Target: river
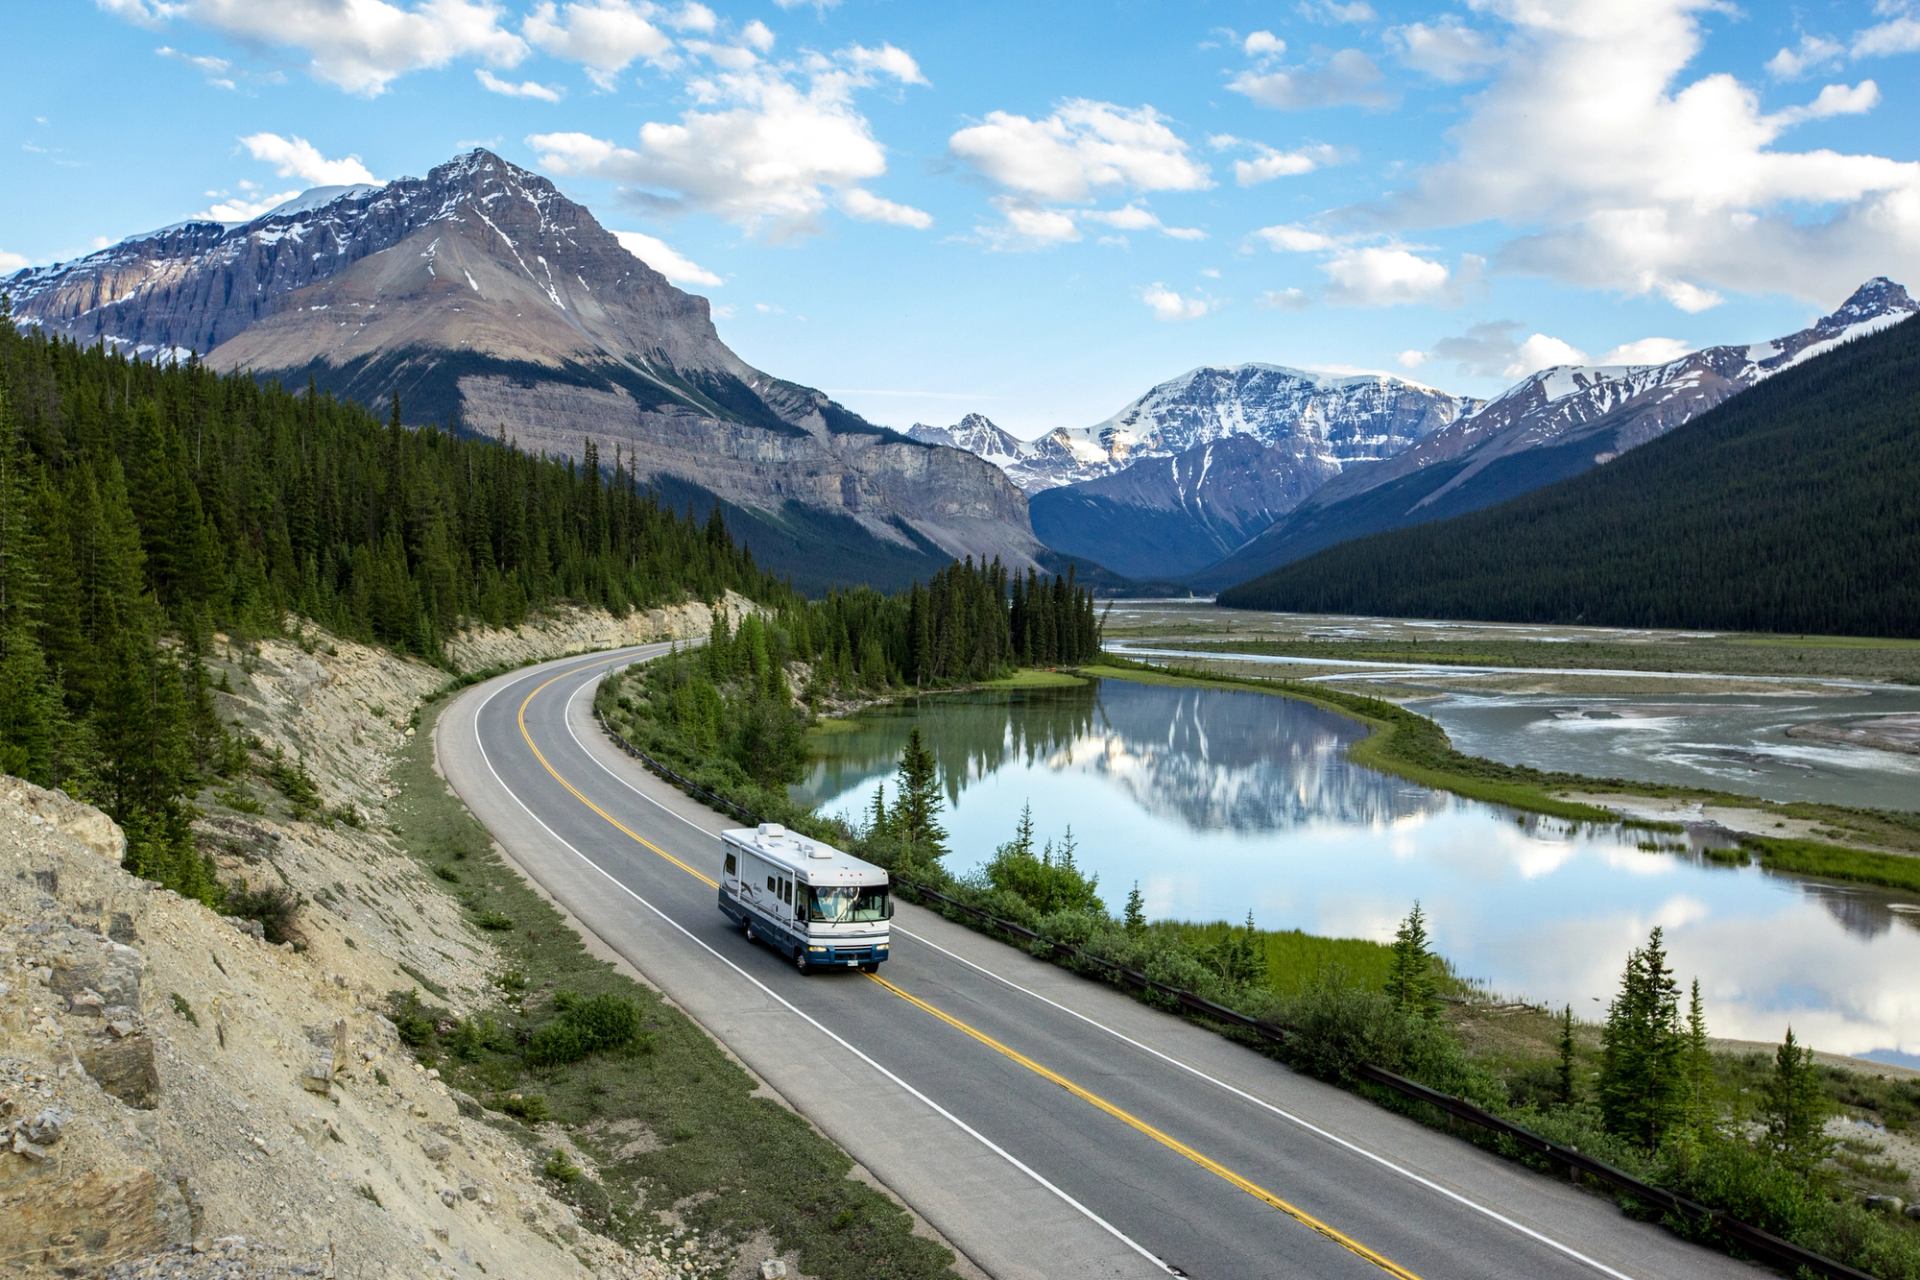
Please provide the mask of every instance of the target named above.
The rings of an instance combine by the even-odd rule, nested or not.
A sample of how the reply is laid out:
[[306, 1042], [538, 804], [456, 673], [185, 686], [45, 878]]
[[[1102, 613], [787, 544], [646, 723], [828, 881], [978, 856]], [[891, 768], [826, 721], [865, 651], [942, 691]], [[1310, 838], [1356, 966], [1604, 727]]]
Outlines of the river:
[[1627, 952], [1663, 924], [1682, 980], [1700, 977], [1714, 1035], [1775, 1042], [1789, 1026], [1818, 1048], [1920, 1067], [1920, 906], [1891, 891], [1803, 880], [1710, 862], [1683, 837], [1658, 837], [1662, 850], [1642, 849], [1649, 833], [1540, 818], [1426, 789], [1348, 762], [1343, 751], [1361, 730], [1351, 720], [1314, 705], [1250, 691], [1150, 685], [1106, 679], [1079, 688], [933, 696], [862, 714], [854, 729], [820, 738], [817, 758], [795, 798], [856, 818], [890, 775], [909, 729], [918, 724], [934, 750], [947, 793], [952, 871], [975, 870], [1009, 837], [1022, 805], [1031, 802], [1039, 834], [1059, 838], [1071, 826], [1082, 868], [1094, 872], [1111, 907], [1138, 881], [1152, 918], [1241, 920], [1250, 910], [1260, 926], [1385, 941], [1416, 898], [1426, 907], [1438, 948], [1461, 974], [1493, 992], [1602, 1017]]

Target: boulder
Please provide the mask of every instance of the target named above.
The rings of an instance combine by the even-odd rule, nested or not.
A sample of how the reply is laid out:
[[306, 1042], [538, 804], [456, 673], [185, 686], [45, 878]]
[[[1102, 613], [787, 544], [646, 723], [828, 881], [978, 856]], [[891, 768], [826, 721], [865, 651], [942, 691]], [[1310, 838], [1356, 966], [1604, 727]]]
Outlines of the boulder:
[[94, 1044], [80, 1051], [79, 1060], [89, 1075], [109, 1094], [129, 1106], [151, 1110], [157, 1106], [160, 1086], [152, 1041], [142, 1033]]
[[1901, 1197], [1892, 1195], [1870, 1195], [1864, 1198], [1863, 1204], [1868, 1210], [1882, 1212], [1897, 1216], [1902, 1214], [1908, 1206]]
[[50, 1145], [58, 1141], [69, 1118], [69, 1113], [57, 1107], [47, 1107], [23, 1123], [18, 1129], [32, 1142], [43, 1145]]
[[77, 928], [71, 928], [50, 945], [48, 986], [56, 994], [72, 999], [84, 992], [92, 992], [105, 1006], [120, 1005], [138, 1008], [144, 960], [138, 950]]
[[50, 1161], [32, 1166], [32, 1176], [0, 1183], [0, 1255], [7, 1275], [45, 1273], [90, 1274], [119, 1259], [144, 1255], [185, 1242], [190, 1231], [190, 1215], [177, 1188], [143, 1167], [123, 1166], [72, 1171], [64, 1162]]

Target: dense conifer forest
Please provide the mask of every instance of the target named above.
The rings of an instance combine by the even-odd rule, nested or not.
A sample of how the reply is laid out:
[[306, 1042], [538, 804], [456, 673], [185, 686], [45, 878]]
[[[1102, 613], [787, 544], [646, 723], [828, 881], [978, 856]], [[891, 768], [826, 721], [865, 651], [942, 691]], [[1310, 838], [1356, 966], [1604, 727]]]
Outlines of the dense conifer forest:
[[17, 331], [0, 315], [0, 769], [99, 803], [127, 829], [132, 869], [211, 902], [222, 892], [193, 846], [187, 797], [205, 782], [246, 765], [246, 754], [221, 727], [201, 659], [217, 630], [241, 638], [281, 631], [290, 612], [315, 620], [334, 632], [436, 660], [442, 640], [464, 619], [511, 625], [537, 607], [566, 599], [617, 610], [734, 589], [777, 602], [788, 594], [733, 543], [718, 518], [696, 524], [633, 489], [621, 458], [605, 474], [591, 453], [580, 467], [433, 430], [411, 431], [326, 396], [304, 396], [191, 366], [160, 367]]
[[[755, 565], [716, 511], [703, 520], [679, 514], [636, 486], [624, 458], [600, 459], [588, 443], [581, 463], [532, 456], [498, 442], [400, 426], [398, 407], [385, 423], [353, 404], [186, 365], [163, 367], [15, 330], [0, 299], [0, 769], [100, 804], [127, 829], [131, 869], [211, 903], [225, 893], [193, 844], [191, 796], [206, 784], [249, 767], [248, 751], [222, 727], [203, 660], [216, 633], [240, 639], [282, 632], [290, 616], [309, 618], [335, 633], [437, 661], [446, 638], [468, 622], [513, 625], [541, 607], [565, 601], [618, 611], [739, 590], [774, 614], [720, 634], [709, 658], [713, 683], [692, 693], [703, 709], [725, 715], [727, 740], [762, 776], [789, 771], [798, 748], [784, 670], [791, 661], [813, 666], [815, 689], [925, 686], [984, 678], [1022, 665], [1079, 662], [1098, 648], [1092, 595], [1072, 582], [963, 562], [895, 596], [861, 588], [810, 602]], [[706, 698], [718, 685], [737, 706]]]
[[1587, 474], [1479, 513], [1342, 544], [1220, 594], [1223, 606], [1297, 611], [1887, 636], [1920, 636], [1920, 366], [1920, 322], [1907, 321], [1783, 372], [1694, 421]]

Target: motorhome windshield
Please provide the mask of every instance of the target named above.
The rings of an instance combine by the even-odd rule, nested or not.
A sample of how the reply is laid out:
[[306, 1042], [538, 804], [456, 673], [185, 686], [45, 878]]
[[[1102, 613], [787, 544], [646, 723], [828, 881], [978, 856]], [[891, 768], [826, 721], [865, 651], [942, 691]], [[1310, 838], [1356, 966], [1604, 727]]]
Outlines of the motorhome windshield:
[[807, 913], [809, 921], [827, 923], [877, 922], [889, 919], [892, 913], [888, 888], [883, 885], [811, 887], [807, 888]]

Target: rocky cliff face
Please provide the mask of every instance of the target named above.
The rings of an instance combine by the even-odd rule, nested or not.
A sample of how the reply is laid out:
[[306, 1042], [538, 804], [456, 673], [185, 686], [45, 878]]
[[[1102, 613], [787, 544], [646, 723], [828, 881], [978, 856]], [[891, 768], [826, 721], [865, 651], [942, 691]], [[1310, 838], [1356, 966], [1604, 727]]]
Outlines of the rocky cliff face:
[[1345, 469], [1259, 538], [1195, 578], [1198, 585], [1215, 587], [1242, 581], [1349, 538], [1475, 511], [1602, 465], [1780, 372], [1920, 311], [1903, 287], [1881, 276], [1862, 285], [1835, 311], [1807, 328], [1773, 341], [1713, 346], [1658, 366], [1557, 366], [1529, 376], [1482, 407], [1391, 458]]
[[131, 239], [76, 262], [20, 272], [5, 283], [20, 323], [165, 358], [200, 351], [211, 366], [304, 382], [380, 405], [397, 390], [409, 422], [447, 422], [552, 452], [576, 454], [587, 436], [639, 457], [640, 468], [778, 521], [794, 502], [931, 567], [946, 556], [996, 554], [1024, 567], [1036, 552], [1021, 494], [993, 467], [964, 452], [918, 443], [864, 422], [818, 392], [746, 366], [719, 338], [706, 300], [677, 290], [544, 179], [480, 149], [414, 178], [291, 205], [240, 227], [198, 222]]

